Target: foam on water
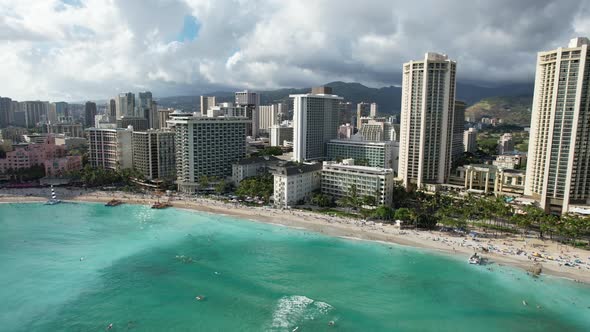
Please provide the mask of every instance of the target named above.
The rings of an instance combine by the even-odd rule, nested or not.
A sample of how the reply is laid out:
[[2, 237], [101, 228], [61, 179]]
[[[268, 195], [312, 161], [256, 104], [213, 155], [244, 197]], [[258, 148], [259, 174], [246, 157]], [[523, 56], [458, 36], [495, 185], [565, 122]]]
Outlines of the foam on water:
[[282, 330], [286, 328], [294, 328], [307, 320], [314, 320], [328, 313], [333, 307], [327, 303], [313, 300], [305, 296], [299, 295], [295, 295], [291, 296], [286, 296], [279, 299], [276, 308], [273, 313], [272, 322], [272, 326], [273, 330], [277, 329]]

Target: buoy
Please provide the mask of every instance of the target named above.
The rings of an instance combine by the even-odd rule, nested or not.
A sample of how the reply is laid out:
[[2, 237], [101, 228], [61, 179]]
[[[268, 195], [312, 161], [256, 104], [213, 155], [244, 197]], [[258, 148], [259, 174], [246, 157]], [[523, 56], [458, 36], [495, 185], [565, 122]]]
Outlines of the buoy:
[[523, 299], [522, 304], [525, 306], [527, 306], [527, 302], [524, 300]]

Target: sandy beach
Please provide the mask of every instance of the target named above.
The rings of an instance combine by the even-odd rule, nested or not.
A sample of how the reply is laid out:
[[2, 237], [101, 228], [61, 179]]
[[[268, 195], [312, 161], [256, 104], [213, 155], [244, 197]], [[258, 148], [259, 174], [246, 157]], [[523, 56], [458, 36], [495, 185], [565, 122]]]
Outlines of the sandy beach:
[[[397, 226], [373, 222], [364, 222], [360, 220], [329, 216], [301, 210], [282, 210], [265, 207], [250, 207], [193, 196], [173, 196], [170, 201], [173, 207], [227, 215], [260, 222], [269, 223], [304, 229], [332, 236], [387, 242], [433, 250], [447, 254], [464, 257], [467, 265], [467, 258], [476, 251], [480, 253], [492, 263], [489, 268], [493, 269], [495, 264], [512, 266], [527, 270], [533, 266], [535, 261], [543, 265], [543, 273], [590, 284], [590, 252], [584, 250], [562, 245], [554, 241], [516, 236], [475, 239], [465, 236], [436, 231], [400, 230]], [[114, 198], [129, 204], [150, 204], [157, 200], [155, 196], [144, 194], [134, 194], [122, 192], [111, 192], [76, 190], [57, 188], [58, 197], [67, 201], [96, 202], [104, 203]], [[46, 201], [47, 189], [0, 189], [0, 202], [9, 203], [20, 203]], [[488, 252], [482, 252], [480, 248], [485, 248]], [[574, 266], [565, 266], [566, 262]]]

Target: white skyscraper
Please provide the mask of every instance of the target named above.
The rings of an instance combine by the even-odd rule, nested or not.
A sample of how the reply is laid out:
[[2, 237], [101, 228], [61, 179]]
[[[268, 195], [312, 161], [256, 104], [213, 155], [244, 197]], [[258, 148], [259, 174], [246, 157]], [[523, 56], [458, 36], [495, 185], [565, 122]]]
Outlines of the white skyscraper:
[[514, 141], [511, 133], [506, 133], [502, 135], [498, 141], [497, 150], [497, 154], [500, 155], [514, 151], [515, 146], [514, 145]]
[[124, 116], [129, 117], [135, 117], [135, 95], [130, 92], [126, 93], [122, 93], [118, 95], [115, 99], [116, 105], [116, 118], [119, 119]]
[[464, 131], [463, 138], [463, 142], [464, 152], [468, 152], [473, 153], [477, 151], [477, 130], [474, 128], [468, 128], [470, 129]]
[[132, 158], [132, 130], [120, 128], [114, 129], [108, 129], [90, 128], [86, 130], [88, 141], [88, 160], [90, 165], [94, 168], [102, 168], [114, 170], [118, 170], [133, 167]]
[[298, 162], [324, 159], [326, 155], [326, 144], [332, 139], [337, 139], [339, 123], [339, 103], [343, 98], [332, 94], [332, 89], [328, 87], [321, 87], [319, 88], [313, 88], [310, 94], [289, 95], [294, 99], [294, 113], [293, 117], [294, 127], [293, 142], [294, 146], [293, 159]]
[[259, 131], [262, 132], [268, 133], [273, 125], [278, 125], [280, 122], [280, 114], [286, 113], [286, 105], [281, 103], [269, 105], [263, 105], [259, 106]]
[[529, 145], [525, 191], [525, 195], [531, 196], [538, 201], [544, 210], [564, 213], [577, 205], [588, 205], [590, 201], [590, 128], [588, 124], [590, 120], [590, 54], [588, 50], [590, 42], [587, 38], [575, 38], [570, 41], [569, 47], [538, 53]]
[[415, 184], [420, 189], [424, 184], [445, 183], [450, 171], [455, 95], [455, 82], [456, 62], [452, 61], [445, 55], [434, 53], [426, 53], [423, 60], [407, 62], [403, 66], [402, 99], [401, 109], [399, 175], [406, 187], [411, 184]]
[[152, 103], [153, 99], [152, 97], [152, 93], [148, 91], [144, 92], [139, 92], [138, 95], [138, 101], [135, 114], [134, 116], [137, 117], [143, 117], [148, 118], [152, 107]]
[[203, 116], [207, 116], [207, 110], [212, 107], [216, 106], [216, 97], [214, 96], [200, 96], [200, 111]]
[[374, 118], [377, 117], [378, 109], [378, 104], [376, 103], [371, 103], [370, 106], [370, 117]]

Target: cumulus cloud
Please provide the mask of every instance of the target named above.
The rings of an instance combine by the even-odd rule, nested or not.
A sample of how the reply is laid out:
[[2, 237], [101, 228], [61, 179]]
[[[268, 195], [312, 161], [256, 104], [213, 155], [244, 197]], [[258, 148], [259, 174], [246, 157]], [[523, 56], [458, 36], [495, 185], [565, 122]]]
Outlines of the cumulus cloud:
[[105, 99], [122, 91], [152, 90], [156, 96], [200, 93], [227, 88], [265, 89], [308, 86], [335, 80], [358, 81], [374, 86], [399, 84], [401, 64], [409, 60], [421, 58], [427, 50], [445, 53], [458, 62], [459, 80], [490, 84], [497, 83], [530, 82], [533, 78], [536, 52], [565, 45], [572, 36], [590, 36], [590, 7], [585, 0], [524, 0], [520, 1], [498, 0], [491, 1], [431, 0], [415, 1], [365, 0], [361, 2], [342, 0], [0, 0], [0, 95], [21, 99], [70, 100]]

